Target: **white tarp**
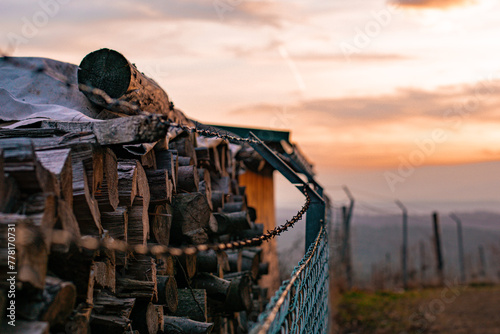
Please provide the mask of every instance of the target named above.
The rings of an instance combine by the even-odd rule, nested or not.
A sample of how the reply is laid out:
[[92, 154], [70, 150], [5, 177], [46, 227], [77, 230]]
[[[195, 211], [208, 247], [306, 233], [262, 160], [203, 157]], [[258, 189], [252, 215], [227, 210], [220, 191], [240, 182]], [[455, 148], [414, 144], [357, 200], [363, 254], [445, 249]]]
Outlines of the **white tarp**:
[[97, 121], [96, 117], [99, 113], [101, 108], [95, 106], [78, 90], [77, 79], [77, 72], [78, 66], [45, 58], [33, 58], [16, 57], [12, 58], [0, 58], [0, 128], [2, 122], [15, 123], [5, 127], [12, 128], [34, 123], [43, 119], [50, 119], [64, 121]]

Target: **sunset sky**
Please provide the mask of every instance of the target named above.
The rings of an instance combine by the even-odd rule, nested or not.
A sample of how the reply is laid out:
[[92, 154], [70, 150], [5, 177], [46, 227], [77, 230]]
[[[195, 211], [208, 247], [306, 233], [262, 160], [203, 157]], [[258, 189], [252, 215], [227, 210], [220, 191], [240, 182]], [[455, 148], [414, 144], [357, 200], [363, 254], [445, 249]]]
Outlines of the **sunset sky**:
[[[336, 203], [346, 201], [340, 185], [347, 184], [361, 202], [383, 211], [398, 211], [392, 200], [399, 198], [413, 210], [460, 210], [464, 202], [471, 204], [467, 209], [500, 207], [500, 41], [500, 3], [492, 0], [339, 0], [323, 1], [261, 0], [88, 1], [64, 0], [3, 0], [0, 5], [0, 48], [9, 55], [47, 57], [78, 64], [87, 53], [103, 47], [112, 48], [122, 53], [141, 70], [159, 82], [177, 106], [190, 117], [204, 122], [291, 130], [292, 138], [316, 167], [318, 178]], [[300, 194], [289, 195], [281, 181], [279, 186], [280, 196], [285, 203], [301, 201]]]

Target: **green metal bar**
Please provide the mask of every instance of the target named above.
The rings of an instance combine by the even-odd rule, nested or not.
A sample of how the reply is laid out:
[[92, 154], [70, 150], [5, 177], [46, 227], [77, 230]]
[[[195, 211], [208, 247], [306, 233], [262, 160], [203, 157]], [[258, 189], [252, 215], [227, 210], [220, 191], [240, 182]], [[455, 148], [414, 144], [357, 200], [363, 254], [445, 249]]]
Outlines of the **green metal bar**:
[[306, 226], [305, 247], [306, 251], [315, 240], [325, 219], [325, 202], [323, 198], [287, 164], [278, 156], [261, 140], [254, 134], [250, 131], [250, 137], [256, 142], [250, 143], [252, 147], [270, 164], [284, 176], [302, 192], [310, 197], [311, 201], [306, 216]]

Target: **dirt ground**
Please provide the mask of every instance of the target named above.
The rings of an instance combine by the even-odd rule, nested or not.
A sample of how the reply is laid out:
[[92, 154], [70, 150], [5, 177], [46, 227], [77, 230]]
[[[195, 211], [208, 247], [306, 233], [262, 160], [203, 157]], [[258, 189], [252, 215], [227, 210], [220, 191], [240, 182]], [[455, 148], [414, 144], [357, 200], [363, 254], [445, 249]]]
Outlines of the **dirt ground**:
[[500, 333], [500, 286], [451, 286], [447, 287], [421, 290], [412, 290], [403, 293], [385, 292], [378, 292], [374, 293], [355, 291], [343, 294], [338, 305], [335, 321], [338, 326], [331, 332], [342, 334], [368, 333], [383, 334], [445, 333], [490, 334]]
[[500, 333], [500, 287], [488, 287], [476, 288], [468, 287], [459, 294], [453, 302], [446, 304], [442, 312], [436, 314], [436, 318], [429, 327], [429, 333], [466, 333], [489, 334]]

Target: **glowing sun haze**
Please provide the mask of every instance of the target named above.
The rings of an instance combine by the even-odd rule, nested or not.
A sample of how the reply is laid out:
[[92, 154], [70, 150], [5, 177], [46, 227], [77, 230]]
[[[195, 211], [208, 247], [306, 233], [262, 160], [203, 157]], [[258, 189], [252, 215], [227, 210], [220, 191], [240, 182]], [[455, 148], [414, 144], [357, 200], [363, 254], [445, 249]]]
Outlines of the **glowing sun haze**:
[[[0, 48], [11, 55], [48, 57], [78, 64], [87, 53], [105, 46], [121, 52], [141, 70], [159, 82], [179, 108], [192, 118], [205, 122], [292, 130], [292, 136], [319, 171], [319, 178], [334, 193], [336, 184], [349, 182], [397, 197], [416, 200], [422, 197], [438, 200], [434, 192], [416, 183], [412, 193], [403, 191], [422, 175], [426, 182], [435, 182], [434, 168], [451, 168], [458, 164], [469, 164], [460, 170], [463, 178], [477, 177], [477, 163], [498, 161], [500, 157], [500, 49], [497, 42], [500, 31], [500, 3], [492, 0], [370, 0], [333, 1], [247, 0], [98, 1], [38, 0], [3, 0], [0, 5]], [[387, 171], [397, 174], [403, 160], [413, 165], [415, 172], [391, 190], [388, 186]], [[498, 201], [498, 193], [489, 188], [487, 192], [477, 189], [469, 196]], [[498, 175], [490, 175], [490, 184], [498, 184]]]

